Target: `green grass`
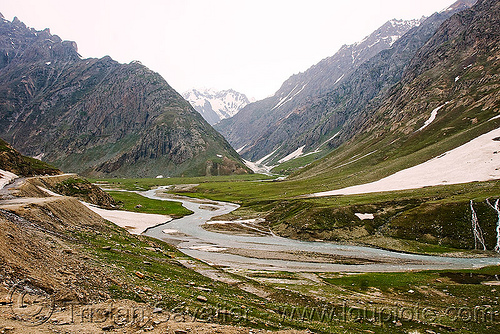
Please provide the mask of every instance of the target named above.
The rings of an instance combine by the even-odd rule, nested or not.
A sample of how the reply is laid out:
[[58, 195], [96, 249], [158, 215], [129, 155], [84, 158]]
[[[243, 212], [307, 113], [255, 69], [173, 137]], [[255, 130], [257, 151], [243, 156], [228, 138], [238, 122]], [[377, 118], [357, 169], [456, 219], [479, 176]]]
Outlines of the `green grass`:
[[[481, 285], [478, 281], [489, 280], [500, 273], [500, 267], [488, 267], [477, 270], [459, 270], [411, 272], [407, 273], [370, 273], [350, 275], [342, 274], [320, 274], [325, 284], [285, 284], [270, 282], [262, 284], [255, 281], [257, 277], [298, 278], [299, 274], [282, 272], [249, 272], [249, 278], [230, 274], [234, 278], [262, 289], [269, 294], [265, 299], [242, 290], [238, 286], [212, 280], [180, 264], [181, 260], [189, 260], [193, 263], [200, 263], [179, 252], [176, 248], [158, 240], [143, 236], [130, 235], [112, 223], [99, 233], [76, 231], [71, 233], [75, 240], [79, 240], [86, 251], [103, 266], [114, 273], [114, 279], [108, 290], [114, 299], [125, 298], [161, 307], [165, 310], [182, 310], [190, 317], [199, 315], [198, 321], [204, 321], [199, 309], [208, 310], [245, 310], [248, 315], [245, 320], [234, 317], [212, 317], [211, 322], [264, 329], [309, 329], [318, 333], [368, 332], [381, 333], [402, 333], [410, 329], [417, 329], [424, 333], [426, 329], [436, 331], [436, 323], [452, 326], [459, 333], [475, 332], [482, 333], [498, 329], [498, 323], [450, 322], [446, 319], [432, 322], [403, 321], [403, 328], [399, 328], [391, 321], [381, 323], [365, 321], [342, 320], [343, 304], [354, 310], [363, 310], [363, 304], [373, 307], [392, 309], [396, 305], [412, 305], [419, 308], [430, 307], [440, 310], [452, 305], [471, 308], [482, 305], [492, 305], [494, 310], [498, 310], [498, 293], [492, 292], [493, 287]], [[335, 310], [335, 317], [320, 319], [318, 313], [310, 319], [306, 318], [312, 308], [316, 310]], [[197, 300], [198, 294], [207, 297], [206, 304]], [[476, 281], [458, 281], [472, 276]], [[134, 274], [138, 271], [145, 275], [143, 279]], [[376, 297], [370, 294], [373, 290], [380, 292]], [[298, 311], [290, 317], [292, 308]], [[367, 300], [373, 300], [375, 304], [369, 304]]]
[[191, 214], [193, 212], [185, 208], [184, 208], [180, 202], [158, 200], [150, 199], [135, 193], [115, 191], [107, 191], [124, 210], [143, 213], [168, 215], [176, 217], [180, 217]]
[[161, 179], [155, 178], [113, 178], [109, 179], [101, 178], [103, 179], [87, 178], [92, 182], [103, 182], [120, 189], [129, 190], [149, 190], [155, 187], [169, 185], [186, 184], [216, 183], [237, 182], [241, 182], [263, 180], [270, 180], [275, 177], [259, 174], [246, 174], [244, 175], [214, 176], [206, 177], [207, 176], [193, 177], [184, 177], [162, 178]]

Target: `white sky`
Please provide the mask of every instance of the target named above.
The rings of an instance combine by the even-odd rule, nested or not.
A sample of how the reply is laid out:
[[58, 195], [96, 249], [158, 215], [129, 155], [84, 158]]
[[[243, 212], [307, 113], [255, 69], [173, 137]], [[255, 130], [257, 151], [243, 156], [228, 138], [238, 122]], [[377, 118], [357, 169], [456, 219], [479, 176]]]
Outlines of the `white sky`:
[[140, 1], [118, 0], [0, 0], [0, 12], [10, 21], [15, 15], [28, 26], [40, 30], [47, 28], [63, 39], [76, 41], [82, 57], [101, 57], [108, 55], [120, 62], [139, 60], [145, 65], [158, 72], [179, 92], [194, 88], [234, 89], [257, 99], [272, 95], [289, 76], [305, 70], [322, 59], [332, 55], [344, 44], [350, 44], [362, 39], [388, 20], [394, 18], [410, 19], [432, 14], [452, 4], [454, 0], [267, 0], [144, 0]]

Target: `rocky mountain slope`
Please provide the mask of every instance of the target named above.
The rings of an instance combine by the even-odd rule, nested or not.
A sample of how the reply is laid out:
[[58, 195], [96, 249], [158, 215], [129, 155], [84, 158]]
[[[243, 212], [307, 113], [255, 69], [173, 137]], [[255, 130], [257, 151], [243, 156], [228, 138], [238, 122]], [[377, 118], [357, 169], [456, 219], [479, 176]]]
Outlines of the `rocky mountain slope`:
[[[228, 121], [224, 121], [217, 127], [236, 148], [245, 146], [241, 153], [246, 159], [254, 161], [259, 159], [269, 165], [276, 165], [305, 155], [303, 165], [323, 156], [355, 134], [357, 130], [353, 129], [350, 124], [368, 104], [372, 107], [381, 102], [388, 89], [401, 80], [402, 75], [417, 51], [430, 39], [442, 23], [455, 13], [471, 6], [473, 1], [459, 1], [451, 7], [426, 19], [419, 21], [419, 25], [407, 30], [406, 34], [382, 50], [371, 54], [341, 78], [329, 91], [318, 91], [309, 95], [297, 104], [293, 104], [294, 98], [284, 104], [289, 106], [285, 115], [274, 111], [282, 106], [279, 106], [270, 112], [272, 101], [266, 100], [251, 104], [242, 110], [237, 116]], [[227, 131], [221, 126], [239, 121], [243, 124], [260, 124], [264, 129], [251, 138], [240, 141], [240, 133], [236, 130]], [[241, 129], [250, 135], [251, 125]], [[239, 129], [239, 124], [231, 124], [232, 129]], [[268, 107], [257, 108], [258, 104], [264, 105], [266, 102]], [[261, 123], [270, 122], [265, 128]], [[342, 68], [346, 65], [341, 63], [337, 64]], [[249, 111], [254, 105], [257, 109]], [[249, 118], [242, 120], [245, 114]]]
[[246, 95], [235, 91], [231, 89], [218, 91], [211, 89], [198, 90], [196, 89], [192, 89], [182, 94], [185, 99], [190, 102], [193, 107], [200, 113], [209, 124], [213, 125], [219, 122], [220, 120], [232, 117], [250, 102]]
[[62, 170], [79, 172], [89, 175], [102, 176], [153, 177], [159, 175], [212, 175], [247, 172], [238, 155], [222, 137], [159, 75], [137, 62], [120, 64], [109, 57], [98, 59], [80, 59], [75, 42], [63, 41], [57, 36], [51, 35], [48, 29], [40, 31], [28, 28], [16, 18], [11, 23], [1, 18], [0, 24], [0, 135], [25, 155], [38, 157], [55, 165]]
[[[436, 32], [415, 54], [410, 61], [401, 80], [387, 91], [384, 97], [361, 109], [357, 116], [349, 121], [340, 135], [348, 140], [325, 159], [307, 167], [294, 177], [301, 178], [315, 177], [320, 178], [331, 174], [333, 168], [339, 178], [330, 185], [332, 190], [339, 186], [360, 184], [377, 180], [401, 170], [441, 156], [447, 152], [497, 128], [500, 123], [500, 90], [498, 84], [500, 73], [500, 2], [496, 0], [481, 0], [471, 8], [457, 13], [443, 23]], [[353, 176], [346, 183], [345, 175]]]
[[[256, 160], [270, 153], [269, 149], [277, 149], [272, 144], [263, 151], [261, 147], [255, 146], [258, 142], [268, 136], [268, 132], [273, 130], [283, 121], [287, 119], [294, 110], [299, 109], [313, 97], [330, 91], [341, 83], [351, 73], [362, 64], [381, 51], [390, 48], [393, 44], [397, 40], [409, 30], [419, 25], [422, 20], [390, 20], [362, 41], [351, 45], [345, 45], [334, 55], [321, 61], [304, 72], [291, 76], [273, 96], [251, 104], [242, 109], [235, 117], [221, 122], [216, 127], [229, 141], [236, 149], [245, 146], [241, 152], [244, 157], [248, 159]], [[291, 130], [291, 137], [295, 137], [296, 132], [304, 129]]]

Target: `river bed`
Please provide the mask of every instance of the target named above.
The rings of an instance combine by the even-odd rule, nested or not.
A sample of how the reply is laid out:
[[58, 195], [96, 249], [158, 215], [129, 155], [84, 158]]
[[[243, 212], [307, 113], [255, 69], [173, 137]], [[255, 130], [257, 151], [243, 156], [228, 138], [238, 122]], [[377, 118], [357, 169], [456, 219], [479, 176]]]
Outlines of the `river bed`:
[[[470, 258], [459, 258], [410, 254], [384, 250], [368, 247], [338, 244], [327, 242], [312, 242], [295, 240], [272, 235], [259, 236], [218, 233], [206, 230], [201, 226], [214, 217], [226, 214], [239, 208], [238, 204], [196, 199], [166, 194], [169, 186], [138, 193], [148, 198], [181, 202], [185, 208], [195, 212], [191, 215], [149, 228], [142, 233], [178, 246], [179, 251], [210, 264], [238, 270], [244, 269], [301, 272], [386, 272], [434, 269], [456, 269], [477, 268], [489, 265], [500, 265], [500, 257]], [[332, 262], [315, 260], [315, 257], [332, 258]], [[310, 260], [304, 261], [304, 254], [309, 256]], [[293, 254], [302, 254], [294, 259]]]

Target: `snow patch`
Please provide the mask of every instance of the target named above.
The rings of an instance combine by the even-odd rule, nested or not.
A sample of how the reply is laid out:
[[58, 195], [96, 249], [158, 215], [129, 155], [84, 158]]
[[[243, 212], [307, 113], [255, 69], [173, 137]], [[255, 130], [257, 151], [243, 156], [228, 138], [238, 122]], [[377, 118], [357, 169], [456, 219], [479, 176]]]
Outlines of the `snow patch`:
[[207, 225], [214, 224], [227, 224], [234, 223], [245, 224], [254, 223], [260, 219], [245, 219], [247, 220], [243, 220], [225, 221], [217, 220], [209, 221], [208, 221], [204, 224], [209, 224]]
[[318, 147], [315, 151], [315, 152], [319, 152], [319, 150], [321, 147], [329, 142], [339, 135], [340, 132], [335, 133], [332, 137], [328, 139], [318, 146]]
[[368, 214], [359, 213], [355, 213], [356, 216], [361, 220], [370, 220], [374, 219], [374, 215], [372, 214], [366, 213]]
[[214, 246], [204, 245], [202, 246], [193, 246], [189, 247], [189, 249], [202, 251], [211, 252], [218, 252], [227, 250], [227, 248], [225, 248]]
[[285, 157], [279, 160], [278, 163], [283, 163], [290, 160], [300, 157], [303, 153], [303, 149], [305, 148], [305, 145], [300, 147], [299, 148]]
[[500, 136], [500, 129], [495, 129], [472, 140], [465, 144], [416, 166], [403, 170], [382, 179], [370, 183], [329, 191], [317, 193], [311, 195], [317, 197], [326, 196], [360, 194], [367, 193], [402, 190], [449, 184], [457, 184], [481, 181], [500, 179], [500, 153], [500, 142], [492, 140]]
[[337, 79], [335, 83], [336, 84], [343, 78], [345, 74], [341, 74], [343, 75]]
[[162, 233], [167, 234], [173, 234], [178, 233], [178, 230], [172, 229], [164, 229], [163, 228]]
[[256, 161], [255, 163], [259, 165], [263, 163], [266, 160], [272, 156], [277, 150], [277, 149], [273, 151], [269, 154]]
[[498, 116], [495, 116], [489, 119], [488, 121], [492, 121], [492, 120], [500, 118], [500, 115], [496, 115]]
[[238, 153], [240, 153], [247, 145], [248, 144], [245, 145], [235, 151]]
[[276, 166], [269, 166], [261, 164], [259, 164], [243, 159], [243, 161], [248, 168], [249, 168], [255, 173], [267, 175], [271, 175], [271, 170]]
[[279, 107], [288, 102], [301, 92], [306, 86], [308, 84], [304, 84], [300, 90], [291, 96], [291, 95], [295, 90], [298, 86], [298, 83], [289, 93], [285, 98], [281, 99], [280, 100], [271, 110], [273, 110]]
[[18, 176], [16, 174], [3, 170], [0, 169], [0, 189], [2, 189], [7, 185], [11, 183], [14, 179], [18, 178]]
[[216, 117], [220, 120], [232, 117], [250, 102], [244, 94], [237, 92], [231, 89], [227, 90], [203, 89], [200, 90], [192, 89], [182, 94], [183, 97], [190, 102], [193, 107], [201, 114], [205, 117], [208, 112], [210, 114], [215, 113]]
[[423, 126], [416, 131], [417, 132], [422, 130], [432, 123], [435, 119], [439, 110], [443, 107], [449, 103], [449, 101], [444, 104], [436, 108], [432, 111], [430, 116], [425, 122]]
[[62, 197], [62, 195], [56, 193], [50, 190], [40, 186], [37, 186], [37, 187], [48, 195], [51, 196], [58, 197]]
[[150, 227], [171, 221], [171, 217], [165, 215], [153, 214], [140, 213], [118, 210], [110, 210], [99, 208], [88, 203], [82, 202], [82, 203], [95, 213], [121, 227], [125, 228], [130, 234], [140, 234]]

